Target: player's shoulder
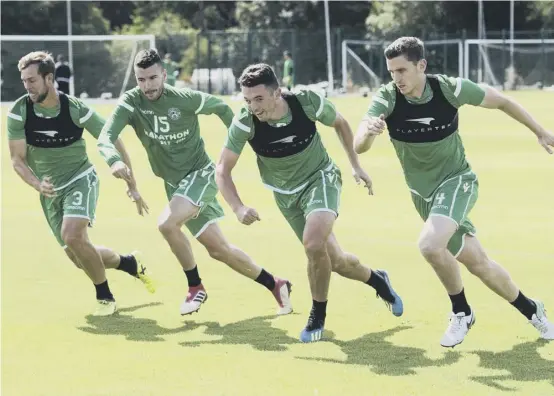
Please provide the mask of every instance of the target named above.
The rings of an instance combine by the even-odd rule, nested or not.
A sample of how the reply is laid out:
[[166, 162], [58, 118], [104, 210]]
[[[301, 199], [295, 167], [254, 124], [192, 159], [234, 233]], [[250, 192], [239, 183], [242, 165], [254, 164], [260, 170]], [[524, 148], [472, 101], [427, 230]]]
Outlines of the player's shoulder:
[[28, 97], [28, 94], [24, 94], [15, 101], [14, 102], [11, 107], [9, 112], [13, 112], [19, 114], [21, 110], [20, 110], [22, 106], [26, 106], [26, 102]]
[[133, 113], [135, 107], [138, 107], [141, 101], [141, 92], [139, 87], [136, 87], [126, 91], [119, 97], [118, 101], [118, 105], [124, 107]]
[[88, 107], [81, 99], [71, 95], [65, 94], [66, 98], [67, 97], [70, 107], [74, 107], [79, 109], [83, 107], [89, 108]]
[[434, 74], [436, 75], [432, 75], [437, 79], [441, 87], [441, 89], [450, 91], [454, 92], [457, 88], [458, 86], [462, 84], [462, 78], [458, 77], [454, 77], [443, 74]]
[[232, 126], [234, 126], [246, 132], [250, 132], [253, 124], [253, 115], [247, 106], [242, 106], [239, 110], [235, 115], [232, 122]]
[[388, 100], [388, 99], [396, 97], [396, 87], [394, 82], [390, 80], [390, 82], [381, 85], [377, 91], [375, 92], [374, 96], [381, 97]]
[[168, 84], [164, 84], [164, 93], [168, 98], [189, 99], [200, 96], [204, 95], [204, 93], [190, 88], [185, 87], [179, 88], [174, 87]]
[[374, 92], [371, 96], [371, 102], [374, 107], [378, 103], [384, 106], [388, 109], [391, 110], [396, 100], [396, 88], [394, 82], [390, 80], [390, 82], [381, 85], [378, 90]]
[[314, 105], [319, 106], [324, 100], [324, 96], [321, 94], [311, 89], [307, 88], [302, 88], [293, 93], [302, 106]]
[[28, 96], [28, 94], [24, 94], [14, 102], [10, 108], [8, 113], [8, 117], [14, 120], [19, 121], [23, 121], [22, 117], [25, 111], [26, 104]]

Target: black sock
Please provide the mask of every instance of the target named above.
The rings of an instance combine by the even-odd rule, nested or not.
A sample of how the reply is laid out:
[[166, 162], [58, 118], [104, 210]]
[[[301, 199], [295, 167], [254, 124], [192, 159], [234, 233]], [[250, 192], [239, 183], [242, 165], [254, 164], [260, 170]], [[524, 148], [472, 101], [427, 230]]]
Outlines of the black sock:
[[323, 302], [320, 302], [313, 300], [313, 303], [312, 310], [316, 319], [319, 320], [325, 320], [326, 315], [326, 311], [327, 301]]
[[375, 289], [379, 297], [383, 299], [388, 302], [394, 303], [395, 297], [391, 294], [390, 289], [384, 278], [375, 271], [371, 271], [370, 277], [366, 283], [367, 284]]
[[275, 287], [275, 280], [273, 276], [264, 269], [262, 269], [260, 275], [254, 280], [258, 283], [266, 287], [269, 291], [273, 291]]
[[471, 314], [471, 310], [470, 306], [469, 306], [465, 296], [464, 289], [462, 289], [462, 290], [459, 294], [453, 295], [449, 295], [450, 299], [452, 303], [452, 312], [455, 314], [460, 312], [464, 312], [466, 316]]
[[197, 266], [190, 270], [184, 270], [185, 273], [187, 277], [189, 287], [195, 287], [200, 285], [201, 283], [201, 279], [198, 272]]
[[528, 298], [520, 291], [517, 297], [511, 304], [523, 314], [527, 319], [531, 320], [533, 315], [536, 314], [537, 310], [536, 304], [532, 300]]
[[97, 300], [114, 300], [114, 298], [110, 290], [108, 285], [108, 281], [106, 279], [106, 281], [100, 284], [96, 285], [94, 285], [96, 289], [96, 296]]
[[118, 268], [116, 269], [127, 273], [135, 277], [138, 275], [138, 265], [136, 260], [134, 256], [132, 255], [120, 255], [120, 263]]

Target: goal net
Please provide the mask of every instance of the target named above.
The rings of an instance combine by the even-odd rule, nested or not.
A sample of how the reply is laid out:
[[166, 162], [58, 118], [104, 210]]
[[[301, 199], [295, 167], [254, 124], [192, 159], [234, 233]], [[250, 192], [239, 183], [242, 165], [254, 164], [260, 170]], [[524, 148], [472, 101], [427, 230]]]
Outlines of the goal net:
[[70, 83], [70, 94], [85, 98], [116, 98], [126, 90], [132, 88], [135, 84], [133, 76], [133, 61], [136, 54], [140, 49], [155, 48], [155, 37], [151, 35], [117, 35], [47, 36], [1, 35], [1, 50], [2, 78], [1, 95], [2, 101], [13, 101], [25, 93], [17, 66], [19, 59], [28, 53], [34, 51], [42, 50], [51, 52], [55, 60], [58, 54], [63, 54], [72, 71], [72, 75]]
[[479, 83], [483, 82], [501, 89], [521, 89], [540, 88], [554, 86], [554, 39], [487, 39], [483, 40], [465, 40], [465, 55], [464, 76]]
[[[348, 92], [354, 92], [360, 90], [372, 90], [378, 88], [382, 83], [391, 80], [387, 69], [384, 54], [384, 50], [390, 42], [357, 40], [343, 40], [342, 45], [342, 87]], [[456, 77], [463, 75], [463, 40], [432, 40], [425, 42], [426, 59], [428, 63], [427, 72], [435, 74], [445, 74]]]

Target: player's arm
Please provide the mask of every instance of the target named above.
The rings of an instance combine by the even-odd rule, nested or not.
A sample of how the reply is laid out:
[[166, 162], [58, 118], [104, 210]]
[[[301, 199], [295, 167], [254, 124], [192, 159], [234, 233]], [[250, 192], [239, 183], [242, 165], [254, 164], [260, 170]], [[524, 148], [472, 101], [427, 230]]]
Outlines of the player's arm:
[[369, 176], [360, 164], [358, 155], [354, 149], [354, 137], [350, 125], [340, 113], [336, 111], [336, 116], [332, 126], [333, 126], [347, 155], [352, 168], [352, 172], [355, 180], [358, 185], [362, 179], [363, 180], [366, 188], [368, 188], [369, 195], [373, 195], [372, 184], [371, 178]]
[[315, 119], [323, 124], [334, 128], [347, 155], [352, 168], [353, 175], [357, 183], [363, 180], [371, 195], [372, 193], [372, 183], [370, 178], [360, 164], [357, 153], [354, 150], [353, 142], [354, 138], [350, 125], [342, 115], [338, 112], [330, 101], [312, 91], [307, 90], [302, 95], [307, 95], [308, 100], [311, 102], [313, 111], [315, 111]]
[[54, 187], [50, 182], [50, 177], [46, 176], [42, 181], [37, 178], [28, 165], [26, 154], [27, 154], [27, 147], [24, 124], [25, 114], [25, 107], [17, 104], [8, 112], [7, 124], [7, 128], [10, 154], [13, 168], [23, 181], [45, 196], [50, 197], [55, 196]]
[[142, 216], [145, 212], [148, 213], [149, 209], [147, 204], [142, 197], [138, 190], [136, 180], [132, 171], [132, 167], [130, 157], [122, 141], [119, 136], [127, 124], [130, 122], [131, 114], [134, 110], [132, 106], [122, 101], [116, 108], [111, 116], [103, 126], [99, 135], [97, 146], [100, 153], [110, 168], [113, 176], [124, 180], [127, 184], [127, 194], [136, 205], [138, 214]]
[[255, 209], [244, 205], [239, 195], [231, 174], [240, 156], [224, 146], [219, 158], [216, 169], [216, 183], [225, 200], [230, 206], [240, 222], [246, 225], [249, 225], [256, 221], [260, 220], [259, 215]]
[[[106, 123], [105, 119], [99, 115], [96, 111], [90, 109], [87, 105], [80, 101], [76, 102], [79, 107], [79, 117], [78, 124], [87, 130], [91, 135], [98, 140]], [[113, 144], [114, 148], [120, 156], [121, 160], [128, 168], [131, 173], [130, 174], [129, 181], [127, 181], [129, 188], [136, 188], [136, 182], [132, 173], [132, 166], [130, 157], [120, 137], [118, 137]], [[116, 173], [122, 172], [116, 170]], [[112, 166], [112, 174], [114, 170]]]
[[250, 136], [250, 126], [244, 124], [236, 118], [229, 129], [228, 137], [216, 166], [216, 183], [225, 200], [230, 206], [240, 222], [244, 224], [249, 225], [260, 219], [259, 215], [255, 209], [247, 207], [242, 201], [239, 195], [235, 184], [232, 177], [232, 172], [236, 165], [243, 149]]
[[484, 96], [479, 106], [484, 108], [493, 109], [499, 109], [520, 123], [524, 125], [529, 129], [537, 136], [539, 143], [550, 155], [554, 151], [550, 148], [554, 146], [554, 135], [539, 124], [531, 114], [520, 104], [512, 98], [485, 84], [479, 85], [484, 91]]
[[125, 126], [129, 123], [131, 112], [133, 108], [122, 101], [116, 108], [113, 113], [104, 124], [98, 137], [97, 147], [101, 155], [108, 165], [112, 170], [112, 174], [117, 178], [123, 179], [128, 183], [132, 182], [131, 176], [130, 158], [119, 137]]
[[195, 114], [209, 115], [216, 114], [225, 125], [227, 129], [230, 127], [234, 116], [232, 109], [222, 100], [212, 95], [196, 91], [191, 91], [191, 101], [192, 109]]
[[12, 164], [15, 171], [21, 178], [25, 182], [36, 190], [48, 197], [55, 196], [52, 185], [44, 191], [41, 191], [41, 182], [34, 174], [28, 166], [26, 158], [27, 145], [25, 139], [18, 139], [16, 140], [9, 140], [9, 147]]
[[371, 148], [376, 137], [382, 133], [386, 128], [385, 118], [390, 114], [390, 100], [384, 89], [381, 89], [373, 96], [372, 101], [368, 110], [358, 126], [354, 142], [354, 150], [359, 154], [366, 152]]

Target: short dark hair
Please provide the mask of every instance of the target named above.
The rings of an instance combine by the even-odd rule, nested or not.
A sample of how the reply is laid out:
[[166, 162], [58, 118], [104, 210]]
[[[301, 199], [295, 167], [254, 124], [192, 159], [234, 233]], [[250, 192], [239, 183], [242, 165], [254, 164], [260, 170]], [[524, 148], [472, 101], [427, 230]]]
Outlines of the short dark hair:
[[292, 57], [292, 55], [291, 51], [287, 50], [285, 50], [283, 54], [286, 56], [291, 57]]
[[18, 63], [18, 68], [20, 72], [25, 69], [31, 65], [36, 64], [38, 65], [38, 73], [44, 78], [46, 75], [55, 73], [55, 65], [54, 60], [52, 56], [49, 52], [41, 51], [36, 51], [27, 54], [20, 59]]
[[134, 61], [134, 65], [142, 69], [148, 68], [156, 64], [162, 65], [162, 61], [158, 52], [156, 49], [151, 48], [151, 49], [142, 50], [138, 52], [136, 56]]
[[397, 57], [402, 55], [406, 57], [408, 61], [415, 63], [425, 58], [425, 50], [423, 42], [419, 38], [415, 37], [401, 37], [396, 40], [392, 43], [386, 48], [384, 53], [386, 58], [390, 60]]
[[279, 85], [277, 78], [272, 68], [268, 65], [264, 63], [257, 63], [249, 66], [244, 70], [239, 78], [239, 82], [240, 86], [249, 87], [253, 87], [262, 84], [273, 89], [277, 89]]

